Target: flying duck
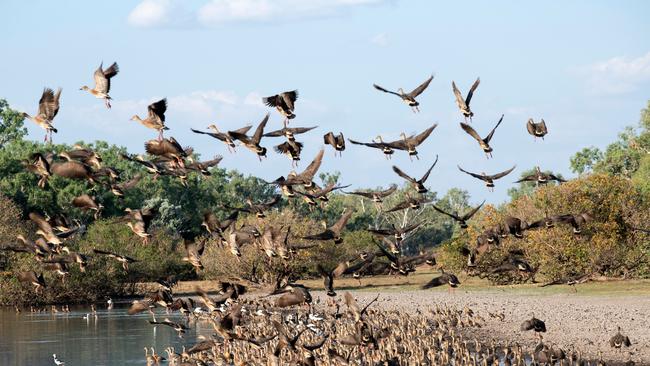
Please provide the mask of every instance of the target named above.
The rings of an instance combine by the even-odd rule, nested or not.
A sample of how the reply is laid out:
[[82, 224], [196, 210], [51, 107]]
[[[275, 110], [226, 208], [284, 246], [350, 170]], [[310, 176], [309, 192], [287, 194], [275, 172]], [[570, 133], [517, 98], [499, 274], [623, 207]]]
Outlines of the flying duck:
[[563, 183], [567, 181], [551, 173], [542, 172], [539, 166], [535, 166], [535, 172], [531, 174], [527, 175], [523, 177], [514, 183], [530, 182], [534, 182], [538, 185], [542, 184], [546, 184], [550, 181], [555, 181], [559, 183]]
[[295, 118], [294, 109], [294, 104], [298, 97], [298, 90], [294, 90], [280, 93], [272, 96], [262, 98], [263, 103], [270, 107], [275, 107], [285, 119], [285, 123], [290, 119]]
[[480, 174], [472, 173], [464, 170], [458, 165], [459, 170], [465, 173], [478, 179], [483, 180], [490, 191], [493, 191], [494, 186], [494, 181], [503, 177], [507, 175], [515, 169], [516, 165], [511, 168], [505, 171], [492, 175], [488, 175], [484, 172]]
[[163, 131], [170, 129], [165, 126], [165, 113], [167, 109], [167, 99], [165, 98], [153, 103], [148, 106], [148, 114], [145, 119], [141, 119], [138, 115], [134, 115], [131, 119], [132, 121], [136, 121], [140, 123], [144, 126], [151, 129], [157, 130], [159, 133], [158, 139], [162, 141], [163, 135]]
[[343, 193], [361, 196], [370, 199], [374, 202], [379, 204], [383, 202], [383, 199], [389, 196], [397, 190], [397, 184], [392, 184], [389, 188], [385, 190], [373, 191], [363, 191], [345, 192]]
[[470, 102], [472, 98], [473, 94], [480, 83], [480, 78], [477, 78], [471, 87], [468, 93], [466, 98], [464, 99], [461, 93], [458, 89], [454, 81], [452, 81], [452, 88], [456, 99], [456, 103], [458, 107], [463, 115], [466, 122], [468, 117], [471, 121], [474, 114], [470, 108]]
[[416, 210], [420, 209], [423, 204], [429, 203], [433, 201], [432, 199], [421, 196], [414, 198], [407, 194], [405, 200], [398, 203], [393, 207], [385, 212], [393, 212], [401, 210], [410, 208], [411, 209]]
[[418, 96], [427, 88], [434, 77], [432, 74], [431, 76], [416, 88], [409, 93], [405, 93], [403, 89], [399, 88], [397, 92], [391, 91], [384, 88], [376, 84], [373, 84], [374, 88], [383, 92], [395, 95], [399, 97], [410, 107], [414, 113], [419, 112], [419, 102], [415, 98]]
[[335, 244], [339, 244], [343, 242], [343, 238], [341, 237], [341, 233], [354, 211], [348, 209], [347, 212], [344, 212], [337, 222], [331, 226], [326, 228], [323, 232], [316, 234], [302, 237], [302, 239], [309, 240], [313, 240], [324, 241], [333, 240]]
[[109, 109], [111, 108], [110, 100], [112, 99], [108, 94], [110, 90], [111, 84], [111, 78], [118, 74], [119, 70], [118, 64], [114, 62], [111, 66], [106, 69], [103, 69], [103, 61], [99, 67], [94, 73], [94, 79], [95, 85], [93, 89], [91, 89], [85, 85], [80, 88], [80, 90], [88, 91], [92, 95], [99, 99], [104, 99], [106, 107]]
[[429, 176], [432, 169], [437, 163], [438, 159], [438, 155], [436, 155], [436, 159], [432, 165], [421, 178], [417, 180], [408, 175], [396, 166], [392, 167], [394, 172], [404, 179], [411, 183], [413, 187], [417, 190], [418, 193], [425, 193], [429, 191], [424, 185]]
[[236, 132], [238, 131], [230, 131], [229, 133], [233, 138], [238, 140], [242, 142], [242, 144], [250, 150], [257, 154], [259, 160], [261, 161], [262, 157], [266, 157], [267, 148], [260, 146], [260, 144], [264, 131], [264, 129], [269, 119], [269, 114], [267, 113], [256, 129], [253, 136], [249, 136], [244, 133]]
[[468, 226], [467, 221], [471, 219], [478, 211], [483, 205], [485, 201], [484, 200], [481, 204], [464, 214], [464, 215], [460, 216], [456, 213], [449, 213], [441, 209], [434, 205], [431, 206], [440, 213], [446, 215], [450, 217], [455, 221], [457, 221], [462, 229], [466, 229]]
[[547, 127], [543, 118], [539, 123], [535, 123], [533, 119], [531, 118], [527, 121], [527, 125], [526, 123], [528, 133], [534, 137], [535, 139], [540, 138], [544, 141], [544, 137], [548, 132]]
[[62, 89], [59, 87], [56, 93], [50, 88], [44, 88], [42, 95], [39, 101], [38, 115], [32, 116], [27, 113], [23, 112], [22, 116], [30, 120], [35, 123], [46, 131], [44, 141], [47, 142], [49, 137], [49, 142], [52, 143], [52, 132], [57, 133], [57, 129], [53, 127], [53, 120], [56, 116], [59, 110], [60, 104], [60, 97]]
[[215, 124], [212, 124], [207, 127], [212, 132], [207, 132], [191, 129], [192, 132], [199, 134], [204, 134], [212, 137], [223, 142], [227, 147], [228, 151], [232, 153], [236, 151], [235, 139], [232, 135], [232, 133], [239, 134], [246, 134], [253, 126], [246, 126], [236, 130], [224, 132], [220, 132]]
[[348, 139], [350, 143], [358, 145], [362, 145], [373, 148], [381, 149], [386, 159], [390, 159], [394, 153], [393, 147], [388, 143], [384, 142], [381, 136], [377, 136], [375, 139], [375, 142], [366, 143], [357, 141], [352, 139]]
[[341, 132], [337, 135], [330, 131], [323, 136], [324, 144], [332, 146], [335, 150], [335, 156], [337, 151], [341, 157], [342, 153], [345, 149], [345, 139], [343, 133]]
[[123, 255], [118, 254], [113, 252], [101, 250], [99, 249], [92, 249], [95, 254], [105, 255], [111, 258], [113, 258], [121, 264], [124, 270], [128, 272], [128, 265], [132, 263], [138, 262], [139, 260]]
[[441, 269], [441, 275], [433, 278], [427, 283], [420, 288], [427, 289], [443, 285], [447, 285], [453, 288], [459, 287], [460, 283], [456, 275], [445, 271], [444, 269]]
[[491, 131], [485, 138], [481, 138], [475, 130], [469, 125], [465, 123], [461, 122], [460, 125], [463, 130], [475, 139], [476, 139], [482, 149], [485, 153], [488, 158], [492, 157], [492, 153], [493, 149], [489, 144], [493, 136], [495, 131], [502, 121], [504, 117], [503, 113], [500, 119], [495, 126]]
[[418, 152], [416, 148], [427, 139], [432, 132], [437, 126], [437, 123], [436, 123], [421, 133], [417, 135], [412, 135], [407, 137], [405, 133], [401, 133], [401, 138], [403, 139], [388, 143], [394, 149], [404, 150], [408, 152], [410, 160], [414, 156], [419, 160]]

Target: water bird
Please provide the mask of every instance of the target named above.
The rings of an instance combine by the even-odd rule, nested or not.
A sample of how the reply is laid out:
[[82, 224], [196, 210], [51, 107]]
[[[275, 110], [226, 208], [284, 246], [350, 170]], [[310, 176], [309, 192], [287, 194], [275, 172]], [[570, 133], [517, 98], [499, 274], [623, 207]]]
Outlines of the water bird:
[[134, 115], [131, 119], [132, 121], [136, 121], [140, 123], [144, 126], [151, 129], [159, 131], [158, 140], [162, 140], [163, 136], [163, 131], [170, 129], [165, 126], [165, 113], [167, 109], [167, 99], [165, 98], [151, 104], [147, 107], [148, 111], [148, 116], [144, 119], [140, 118], [138, 115]]
[[543, 141], [544, 140], [544, 136], [548, 133], [547, 127], [545, 122], [543, 118], [539, 123], [535, 123], [533, 119], [531, 117], [527, 122], [526, 124], [527, 130], [530, 135], [534, 136], [535, 140], [540, 137]]
[[331, 226], [325, 228], [325, 230], [317, 234], [303, 236], [302, 239], [309, 240], [325, 241], [332, 240], [335, 244], [339, 244], [343, 242], [343, 238], [341, 237], [341, 233], [345, 227], [353, 212], [352, 210], [344, 210], [348, 212], [344, 212], [336, 223]]
[[455, 97], [457, 105], [464, 117], [466, 122], [469, 117], [470, 121], [471, 121], [474, 114], [470, 107], [470, 102], [476, 89], [480, 83], [480, 78], [477, 78], [471, 87], [465, 99], [459, 90], [456, 85], [454, 81], [452, 81], [452, 87]]
[[521, 324], [520, 329], [522, 331], [527, 331], [532, 330], [537, 333], [542, 332], [546, 332], [546, 327], [545, 322], [537, 318], [533, 314], [531, 319], [525, 321]]
[[414, 113], [419, 112], [419, 102], [415, 98], [417, 97], [427, 88], [434, 77], [432, 74], [430, 77], [417, 87], [409, 93], [404, 92], [403, 88], [399, 88], [396, 92], [388, 90], [376, 84], [372, 84], [374, 88], [380, 91], [398, 96], [410, 107]]
[[264, 133], [264, 129], [269, 119], [269, 114], [267, 113], [263, 119], [258, 125], [253, 135], [249, 137], [246, 133], [242, 133], [235, 131], [230, 131], [229, 133], [232, 138], [238, 140], [247, 148], [253, 152], [257, 154], [259, 160], [261, 161], [262, 157], [266, 157], [267, 148], [261, 146], [260, 143]]
[[63, 362], [58, 359], [56, 354], [52, 354], [55, 365], [60, 366], [65, 366], [65, 362]]
[[330, 131], [323, 136], [324, 144], [332, 146], [335, 150], [335, 156], [337, 151], [341, 157], [342, 155], [342, 151], [344, 151], [346, 146], [345, 145], [345, 139], [343, 133], [341, 132], [337, 135]]
[[416, 190], [420, 194], [428, 192], [428, 189], [424, 185], [430, 174], [433, 169], [437, 163], [438, 159], [438, 155], [437, 154], [434, 162], [431, 166], [420, 179], [416, 179], [403, 172], [401, 169], [394, 165], [392, 168], [395, 173], [401, 177], [409, 182]]
[[459, 165], [458, 168], [459, 170], [471, 176], [480, 180], [484, 181], [489, 190], [493, 191], [495, 185], [494, 182], [496, 180], [502, 178], [512, 172], [516, 167], [516, 165], [511, 168], [507, 170], [493, 175], [489, 175], [484, 172], [480, 174], [469, 172], [463, 169]]
[[92, 95], [99, 99], [104, 99], [106, 107], [109, 109], [111, 108], [110, 100], [112, 100], [108, 93], [109, 93], [111, 85], [111, 79], [118, 74], [119, 70], [118, 64], [114, 62], [114, 63], [106, 69], [103, 69], [103, 61], [95, 72], [93, 76], [95, 85], [92, 89], [85, 85], [80, 88], [80, 90], [88, 91]]
[[53, 127], [53, 121], [58, 113], [60, 106], [60, 97], [62, 89], [59, 87], [56, 93], [51, 88], [44, 88], [39, 103], [38, 113], [34, 116], [24, 112], [22, 114], [23, 117], [29, 119], [47, 132], [43, 141], [48, 142], [48, 135], [49, 137], [49, 142], [52, 143], [52, 133], [58, 133], [57, 129]]
[[617, 333], [613, 336], [610, 339], [609, 343], [612, 348], [616, 348], [619, 349], [623, 347], [630, 347], [631, 343], [629, 337], [625, 336], [621, 333], [621, 328], [619, 325], [617, 328]]
[[491, 158], [493, 149], [489, 144], [496, 130], [503, 121], [504, 116], [503, 113], [500, 119], [495, 126], [485, 138], [481, 138], [479, 134], [469, 125], [461, 122], [460, 125], [463, 130], [477, 141], [484, 152], [487, 158]]
[[450, 213], [443, 210], [435, 205], [431, 204], [433, 208], [440, 213], [446, 215], [450, 217], [455, 221], [459, 223], [461, 229], [466, 229], [468, 226], [467, 221], [469, 221], [478, 211], [485, 203], [485, 199], [481, 204], [474, 208], [470, 210], [462, 216], [456, 213]]
[[294, 110], [295, 106], [294, 104], [298, 97], [298, 90], [293, 90], [280, 93], [272, 96], [262, 98], [263, 103], [270, 107], [275, 107], [278, 111], [285, 119], [284, 121], [287, 122], [291, 119], [295, 118]]

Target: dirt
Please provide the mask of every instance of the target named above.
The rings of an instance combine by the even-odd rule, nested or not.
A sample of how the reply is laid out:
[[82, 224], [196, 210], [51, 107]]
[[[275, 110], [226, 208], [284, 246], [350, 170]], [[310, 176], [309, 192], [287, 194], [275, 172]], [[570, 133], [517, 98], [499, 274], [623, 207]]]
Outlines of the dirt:
[[[485, 319], [484, 327], [474, 330], [476, 338], [486, 341], [494, 338], [500, 342], [517, 342], [531, 350], [539, 341], [532, 331], [524, 332], [519, 330], [521, 323], [533, 316], [546, 322], [547, 333], [543, 333], [543, 341], [548, 344], [555, 344], [567, 351], [574, 348], [582, 352], [583, 356], [598, 361], [600, 352], [604, 361], [620, 363], [632, 360], [638, 365], [650, 365], [650, 296], [588, 296], [569, 293], [549, 295], [533, 295], [506, 293], [498, 290], [469, 291], [457, 289], [451, 293], [444, 291], [407, 290], [403, 291], [379, 291], [380, 295], [378, 305], [387, 310], [395, 310], [413, 312], [417, 310], [425, 311], [438, 305], [456, 307], [460, 309], [467, 305]], [[617, 350], [610, 347], [609, 340], [617, 331], [617, 326], [621, 326], [621, 332], [630, 338], [632, 346], [623, 350]], [[362, 303], [369, 301], [379, 292], [370, 290], [350, 291]], [[314, 297], [325, 298], [324, 293], [320, 291], [313, 291]], [[503, 321], [488, 314], [505, 314]]]

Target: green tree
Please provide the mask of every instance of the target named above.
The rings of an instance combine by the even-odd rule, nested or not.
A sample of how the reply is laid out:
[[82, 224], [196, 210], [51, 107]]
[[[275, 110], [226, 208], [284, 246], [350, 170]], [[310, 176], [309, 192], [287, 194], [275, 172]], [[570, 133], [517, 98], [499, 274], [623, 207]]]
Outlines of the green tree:
[[23, 125], [24, 118], [21, 113], [10, 108], [8, 102], [4, 99], [0, 99], [0, 148], [2, 148], [9, 143], [20, 140], [27, 134], [27, 130]]

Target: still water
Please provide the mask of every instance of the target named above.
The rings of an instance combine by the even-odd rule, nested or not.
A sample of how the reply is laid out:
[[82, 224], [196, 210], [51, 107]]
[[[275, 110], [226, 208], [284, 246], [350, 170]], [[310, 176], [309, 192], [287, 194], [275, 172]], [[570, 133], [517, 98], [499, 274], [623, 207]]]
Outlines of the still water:
[[[208, 323], [197, 323], [196, 327], [192, 326], [181, 340], [171, 327], [160, 325], [155, 326], [148, 323], [151, 318], [149, 313], [130, 316], [126, 313], [126, 304], [120, 307], [117, 303], [114, 309], [98, 309], [96, 318], [91, 314], [88, 320], [82, 318], [91, 310], [87, 308], [71, 308], [69, 313], [54, 313], [49, 312], [31, 313], [27, 309], [17, 314], [14, 309], [0, 307], [0, 366], [54, 366], [52, 354], [56, 354], [60, 361], [64, 361], [66, 366], [108, 366], [145, 365], [144, 347], [155, 347], [156, 352], [165, 356], [164, 349], [169, 346], [174, 346], [178, 352], [183, 345], [193, 345], [198, 335], [208, 335], [214, 332]], [[174, 321], [179, 321], [182, 317], [177, 313], [168, 317]], [[156, 313], [157, 320], [162, 320], [167, 316], [163, 313]]]

